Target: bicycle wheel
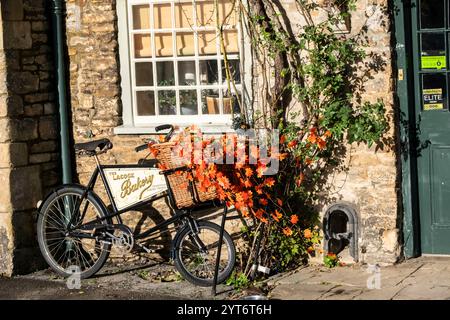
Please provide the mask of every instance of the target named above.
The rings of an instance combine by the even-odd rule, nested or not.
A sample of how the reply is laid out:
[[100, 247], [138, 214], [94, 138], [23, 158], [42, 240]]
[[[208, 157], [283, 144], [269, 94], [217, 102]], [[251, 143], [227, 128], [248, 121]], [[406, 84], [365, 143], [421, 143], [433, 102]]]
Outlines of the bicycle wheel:
[[[41, 209], [37, 224], [37, 236], [40, 249], [46, 261], [55, 272], [64, 277], [69, 277], [75, 272], [79, 272], [82, 279], [90, 277], [94, 274], [103, 266], [107, 259], [111, 248], [111, 244], [94, 239], [76, 237], [68, 233], [68, 225], [72, 217], [75, 215], [73, 225], [77, 226], [94, 220], [98, 217], [105, 217], [102, 205], [97, 198], [90, 194], [82, 201], [78, 208], [80, 209], [75, 212], [75, 204], [80, 201], [83, 191], [81, 188], [73, 187], [66, 187], [55, 192], [46, 200]], [[107, 224], [111, 221], [104, 220], [96, 224]], [[83, 219], [81, 212], [85, 212]], [[93, 229], [90, 234], [95, 234]]]
[[[187, 226], [180, 230], [175, 238], [174, 249], [174, 263], [176, 268], [184, 278], [195, 285], [207, 287], [213, 285], [214, 276], [219, 237], [220, 235], [220, 227], [216, 224], [206, 221], [198, 221], [198, 231], [197, 235], [206, 248], [204, 253], [195, 240], [192, 230]], [[221, 259], [219, 265], [218, 283], [225, 281], [230, 275], [234, 267], [235, 261], [235, 246], [229, 234], [224, 231], [221, 253]]]

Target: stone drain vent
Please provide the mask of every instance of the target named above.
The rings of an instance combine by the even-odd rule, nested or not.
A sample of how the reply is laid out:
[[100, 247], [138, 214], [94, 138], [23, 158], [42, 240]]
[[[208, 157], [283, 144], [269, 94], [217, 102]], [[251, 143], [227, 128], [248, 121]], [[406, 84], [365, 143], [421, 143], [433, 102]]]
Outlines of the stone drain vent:
[[324, 246], [325, 252], [328, 252], [338, 254], [348, 247], [349, 253], [355, 262], [358, 262], [358, 221], [356, 211], [349, 205], [338, 203], [329, 207], [325, 214], [323, 219], [324, 241]]

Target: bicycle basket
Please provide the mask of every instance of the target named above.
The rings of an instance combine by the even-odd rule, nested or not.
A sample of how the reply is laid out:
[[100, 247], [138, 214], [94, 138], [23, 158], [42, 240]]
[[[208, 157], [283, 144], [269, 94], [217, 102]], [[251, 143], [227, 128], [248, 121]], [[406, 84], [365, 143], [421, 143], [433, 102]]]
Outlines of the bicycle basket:
[[[210, 188], [207, 190], [202, 189], [199, 183], [195, 178], [193, 184], [189, 179], [189, 172], [185, 170], [181, 170], [166, 174], [176, 205], [180, 209], [194, 206], [197, 202], [203, 202], [217, 199], [217, 194], [214, 188]], [[165, 170], [181, 168], [186, 167], [186, 159], [172, 151], [177, 144], [171, 142], [161, 143], [152, 145], [151, 148], [157, 151], [155, 157]]]

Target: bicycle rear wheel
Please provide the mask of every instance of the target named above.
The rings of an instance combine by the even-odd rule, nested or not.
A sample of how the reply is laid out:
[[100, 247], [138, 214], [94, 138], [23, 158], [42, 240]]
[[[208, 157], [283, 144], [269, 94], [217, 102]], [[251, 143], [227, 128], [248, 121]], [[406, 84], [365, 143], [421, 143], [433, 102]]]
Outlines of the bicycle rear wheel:
[[[64, 277], [70, 277], [75, 271], [80, 274], [81, 279], [88, 278], [97, 272], [103, 266], [107, 259], [111, 248], [111, 244], [100, 240], [74, 236], [68, 231], [69, 227], [80, 225], [104, 216], [103, 206], [99, 202], [91, 193], [78, 206], [79, 210], [76, 210], [77, 203], [79, 203], [83, 193], [83, 189], [75, 187], [66, 187], [52, 194], [45, 202], [41, 208], [37, 224], [37, 235], [39, 246], [44, 258], [49, 265], [55, 272]], [[96, 223], [106, 225], [110, 222], [106, 220]], [[69, 226], [72, 217], [73, 225]], [[96, 231], [92, 229], [91, 233], [94, 234]]]
[[[198, 221], [198, 233], [194, 234], [192, 230], [187, 226], [180, 230], [175, 238], [174, 249], [174, 263], [176, 268], [184, 278], [195, 285], [207, 287], [213, 285], [214, 276], [220, 231], [220, 227], [216, 224], [206, 221]], [[221, 257], [219, 265], [218, 283], [225, 281], [230, 275], [234, 267], [235, 261], [235, 247], [231, 237], [225, 230], [224, 232], [221, 253]], [[206, 248], [206, 251], [202, 250], [197, 243], [195, 236], [199, 238]]]

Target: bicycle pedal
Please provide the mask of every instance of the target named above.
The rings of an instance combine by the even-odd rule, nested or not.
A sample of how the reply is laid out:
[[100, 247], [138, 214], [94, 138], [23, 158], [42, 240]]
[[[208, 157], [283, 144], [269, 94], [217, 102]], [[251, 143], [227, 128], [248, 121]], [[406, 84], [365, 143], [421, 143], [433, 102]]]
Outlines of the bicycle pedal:
[[152, 250], [148, 248], [141, 244], [137, 243], [135, 244], [142, 249], [147, 253], [154, 253], [155, 251], [156, 250]]

